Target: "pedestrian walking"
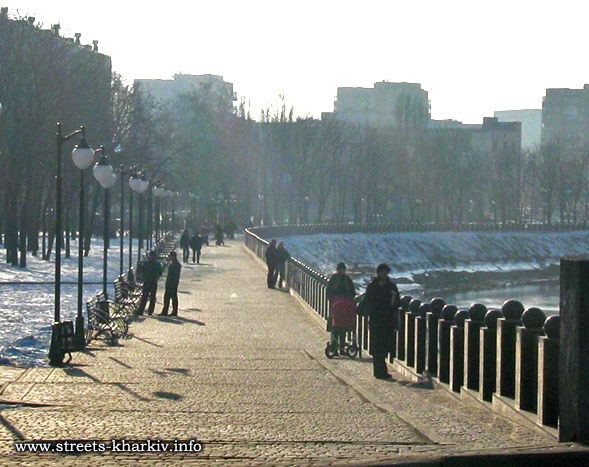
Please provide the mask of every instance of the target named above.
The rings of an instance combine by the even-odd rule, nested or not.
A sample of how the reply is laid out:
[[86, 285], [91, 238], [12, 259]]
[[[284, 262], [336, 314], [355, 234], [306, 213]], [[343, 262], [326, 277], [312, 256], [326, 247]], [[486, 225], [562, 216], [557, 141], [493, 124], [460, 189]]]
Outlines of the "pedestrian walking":
[[202, 228], [200, 232], [201, 232], [201, 236], [203, 240], [203, 244], [206, 244], [206, 246], [210, 246], [209, 243], [210, 226], [209, 225], [205, 223]]
[[190, 242], [190, 247], [192, 250], [192, 263], [200, 264], [200, 260], [202, 247], [203, 243], [203, 239], [199, 232], [195, 232], [193, 236], [191, 237]]
[[226, 234], [228, 239], [235, 239], [235, 232], [237, 228], [237, 227], [233, 219], [229, 218], [225, 225], [225, 232]]
[[[355, 288], [353, 282], [346, 272], [346, 266], [343, 262], [337, 264], [336, 271], [329, 279], [326, 290], [326, 295], [330, 305], [330, 315], [328, 321], [328, 329], [331, 333], [331, 344], [333, 349], [337, 349], [341, 352], [346, 344], [346, 333], [354, 327], [356, 318], [355, 305], [354, 299], [356, 294]], [[343, 315], [340, 319], [334, 320], [335, 309], [341, 310]], [[334, 350], [334, 354], [338, 356], [338, 352]], [[345, 324], [344, 321], [351, 321]]]
[[164, 305], [161, 314], [159, 315], [164, 316], [168, 315], [168, 311], [171, 300], [172, 303], [172, 311], [169, 316], [177, 316], [178, 312], [178, 291], [181, 269], [182, 267], [180, 263], [177, 259], [177, 255], [175, 251], [170, 252], [168, 259], [169, 263], [165, 286]]
[[215, 237], [216, 245], [219, 246], [224, 245], [224, 233], [222, 225], [220, 223], [216, 225], [215, 230]]
[[182, 235], [180, 239], [180, 248], [182, 249], [183, 253], [183, 262], [186, 263], [188, 262], [190, 255], [190, 235], [188, 230], [185, 230]]
[[267, 281], [267, 285], [269, 289], [274, 289], [276, 284], [276, 274], [277, 254], [276, 239], [272, 239], [266, 250], [265, 257], [266, 263], [268, 268]]
[[282, 288], [283, 284], [286, 280], [286, 262], [290, 259], [290, 255], [285, 246], [284, 242], [280, 242], [277, 249], [276, 254], [276, 274], [279, 276], [278, 283], [279, 288]]
[[373, 358], [373, 366], [374, 376], [379, 379], [393, 379], [387, 370], [386, 359], [388, 354], [393, 351], [392, 346], [394, 330], [397, 328], [398, 312], [400, 297], [396, 284], [390, 279], [389, 274], [391, 270], [387, 264], [380, 264], [376, 270], [376, 276], [367, 287], [365, 297], [369, 317], [370, 347], [369, 351]]
[[153, 250], [149, 252], [147, 261], [143, 262], [142, 267], [143, 285], [142, 294], [138, 311], [138, 315], [143, 315], [148, 298], [150, 302], [148, 310], [148, 315], [152, 315], [155, 308], [157, 289], [157, 282], [163, 271], [163, 267], [157, 259], [157, 254]]

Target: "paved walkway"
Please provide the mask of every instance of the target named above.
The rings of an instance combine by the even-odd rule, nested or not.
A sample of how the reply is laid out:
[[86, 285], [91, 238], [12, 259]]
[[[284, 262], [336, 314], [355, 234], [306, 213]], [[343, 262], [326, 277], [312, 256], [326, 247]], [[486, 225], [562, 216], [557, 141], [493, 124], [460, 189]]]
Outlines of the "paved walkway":
[[[6, 385], [0, 397], [46, 404], [50, 406], [5, 408], [0, 411], [0, 452], [2, 465], [47, 464], [73, 465], [140, 464], [161, 465], [164, 458], [185, 465], [192, 463], [281, 464], [335, 464], [395, 461], [421, 456], [508, 448], [520, 450], [555, 447], [552, 441], [477, 407], [464, 404], [441, 391], [402, 382], [375, 381], [372, 377], [369, 360], [328, 360], [322, 355], [327, 336], [314, 317], [286, 292], [267, 290], [262, 269], [239, 242], [228, 242], [228, 246], [205, 248], [202, 266], [184, 266], [180, 294], [181, 307], [179, 319], [148, 317], [132, 325], [133, 338], [123, 341], [121, 347], [96, 347], [74, 357], [75, 367], [64, 369], [37, 368], [15, 373], [17, 381]], [[87, 439], [92, 440], [131, 439], [196, 439], [204, 443], [204, 451], [199, 455], [183, 453], [167, 454], [83, 454], [83, 458], [50, 454], [15, 454], [12, 442], [21, 439]]]

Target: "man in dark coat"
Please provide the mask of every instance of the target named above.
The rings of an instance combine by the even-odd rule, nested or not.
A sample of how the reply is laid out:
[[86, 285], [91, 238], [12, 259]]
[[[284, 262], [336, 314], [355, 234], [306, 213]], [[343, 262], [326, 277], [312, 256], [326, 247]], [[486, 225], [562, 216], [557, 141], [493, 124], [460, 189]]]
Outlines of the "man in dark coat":
[[267, 285], [269, 289], [274, 289], [276, 284], [276, 276], [277, 254], [276, 241], [277, 240], [273, 239], [268, 246], [266, 250], [265, 258], [268, 269], [267, 280]]
[[285, 246], [284, 242], [280, 242], [276, 251], [276, 274], [278, 274], [279, 280], [278, 284], [279, 288], [282, 288], [283, 284], [286, 280], [286, 262], [290, 259], [290, 255], [288, 251]]
[[203, 243], [203, 239], [201, 235], [196, 231], [190, 240], [190, 247], [192, 250], [192, 261], [194, 265], [196, 259], [196, 264], [200, 264], [201, 251]]
[[181, 270], [181, 265], [177, 258], [176, 252], [172, 251], [169, 255], [169, 263], [165, 286], [164, 303], [163, 311], [159, 314], [163, 316], [168, 315], [170, 300], [172, 301], [173, 312], [169, 316], [177, 316], [178, 312], [178, 288]]
[[397, 315], [400, 302], [400, 295], [397, 287], [389, 277], [390, 268], [387, 264], [382, 264], [377, 267], [376, 276], [367, 287], [365, 299], [368, 305], [370, 340], [370, 353], [373, 357], [373, 366], [374, 376], [379, 379], [392, 379], [392, 377], [388, 372], [386, 362], [387, 355], [392, 351], [393, 333], [397, 325]]
[[157, 289], [157, 282], [163, 271], [163, 267], [157, 259], [157, 254], [153, 250], [149, 252], [148, 260], [143, 263], [142, 267], [143, 281], [142, 294], [138, 311], [138, 315], [143, 315], [148, 298], [150, 301], [148, 311], [148, 315], [152, 315], [155, 308]]
[[224, 233], [223, 228], [221, 224], [217, 224], [215, 228], [215, 235], [216, 245], [219, 246], [224, 245]]
[[190, 255], [190, 238], [189, 231], [185, 230], [180, 239], [180, 248], [182, 249], [183, 253], [183, 261], [184, 263], [188, 262]]
[[[326, 290], [326, 295], [331, 307], [337, 298], [343, 298], [354, 299], [356, 294], [354, 285], [352, 280], [346, 273], [346, 266], [343, 262], [337, 264], [335, 273], [329, 279]], [[346, 330], [334, 327], [331, 321], [331, 317], [330, 315], [328, 330], [331, 330], [331, 343], [334, 347], [338, 346], [341, 351], [345, 343], [346, 335]]]

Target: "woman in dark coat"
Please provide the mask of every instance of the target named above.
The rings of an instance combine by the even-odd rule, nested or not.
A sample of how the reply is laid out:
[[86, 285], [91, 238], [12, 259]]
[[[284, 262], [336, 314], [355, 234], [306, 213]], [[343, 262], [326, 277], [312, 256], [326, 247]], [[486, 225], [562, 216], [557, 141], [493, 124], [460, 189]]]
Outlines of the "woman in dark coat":
[[400, 299], [398, 288], [389, 277], [390, 268], [387, 264], [382, 264], [377, 267], [376, 276], [367, 287], [365, 299], [367, 303], [369, 311], [370, 349], [370, 353], [373, 357], [373, 362], [374, 376], [379, 379], [392, 379], [391, 375], [387, 371], [386, 359], [388, 354], [392, 351], [393, 339], [393, 333], [397, 326], [397, 316]]

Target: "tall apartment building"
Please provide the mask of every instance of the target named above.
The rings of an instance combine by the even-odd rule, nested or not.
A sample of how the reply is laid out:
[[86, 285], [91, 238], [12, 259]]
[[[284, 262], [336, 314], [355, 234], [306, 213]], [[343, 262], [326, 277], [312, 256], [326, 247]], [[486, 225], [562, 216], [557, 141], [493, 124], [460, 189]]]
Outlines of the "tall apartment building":
[[505, 156], [517, 158], [521, 155], [522, 143], [522, 124], [519, 122], [501, 122], [495, 117], [484, 117], [482, 124], [465, 124], [452, 120], [442, 121], [430, 120], [427, 130], [430, 137], [451, 137], [459, 141], [462, 148], [468, 152], [491, 156], [501, 154]]
[[521, 145], [523, 150], [530, 150], [540, 145], [542, 137], [542, 109], [523, 109], [521, 110], [513, 110], [497, 111], [493, 113], [499, 122], [517, 122], [521, 123]]
[[139, 89], [160, 103], [173, 105], [178, 97], [184, 94], [195, 93], [201, 97], [211, 105], [215, 106], [220, 110], [229, 112], [233, 112], [233, 102], [237, 100], [236, 94], [233, 89], [233, 84], [225, 81], [222, 76], [208, 74], [202, 75], [197, 75], [175, 74], [171, 80], [159, 79], [136, 79], [134, 84], [138, 85]]
[[325, 112], [321, 115], [323, 120], [334, 119], [338, 121], [376, 127], [401, 127], [405, 125], [425, 125], [430, 115], [428, 92], [421, 88], [420, 83], [395, 83], [383, 81], [375, 83], [373, 88], [351, 87], [342, 87], [338, 88], [333, 112]]
[[574, 147], [589, 147], [589, 84], [585, 84], [582, 89], [555, 88], [546, 90], [546, 95], [543, 99], [542, 128], [542, 143], [556, 142]]

